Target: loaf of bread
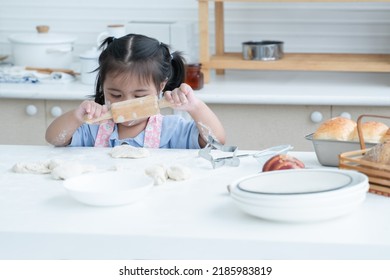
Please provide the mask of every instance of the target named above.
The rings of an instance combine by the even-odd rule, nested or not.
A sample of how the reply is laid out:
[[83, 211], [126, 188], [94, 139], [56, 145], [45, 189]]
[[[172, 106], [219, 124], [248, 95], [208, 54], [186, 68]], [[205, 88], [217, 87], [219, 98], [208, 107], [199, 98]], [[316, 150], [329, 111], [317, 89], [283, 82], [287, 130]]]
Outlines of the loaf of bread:
[[320, 140], [318, 139], [325, 140], [329, 140], [350, 141], [352, 138], [353, 132], [356, 127], [356, 122], [347, 118], [341, 117], [336, 117], [326, 121], [322, 123], [314, 134], [312, 139]]
[[[379, 143], [384, 142], [386, 133], [389, 129], [389, 127], [385, 124], [380, 122], [372, 121], [367, 121], [369, 122], [362, 123], [361, 126], [364, 142], [369, 143]], [[354, 141], [359, 142], [359, 137], [357, 129], [357, 127], [356, 126], [353, 132], [351, 141]], [[390, 135], [387, 135], [386, 138], [390, 136]]]
[[384, 142], [386, 143], [381, 143], [377, 145], [372, 148], [364, 155], [362, 159], [365, 160], [377, 163], [386, 164], [386, 165], [390, 165], [390, 142]]

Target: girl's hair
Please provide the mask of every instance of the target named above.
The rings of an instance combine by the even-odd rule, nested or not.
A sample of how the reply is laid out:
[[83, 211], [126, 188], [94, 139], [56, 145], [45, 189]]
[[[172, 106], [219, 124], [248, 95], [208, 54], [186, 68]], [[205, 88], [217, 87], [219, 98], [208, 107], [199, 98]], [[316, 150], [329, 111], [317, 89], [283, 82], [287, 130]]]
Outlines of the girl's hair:
[[116, 74], [128, 73], [132, 76], [137, 77], [142, 82], [146, 83], [153, 82], [158, 91], [162, 82], [167, 81], [163, 91], [172, 90], [180, 85], [184, 81], [185, 75], [185, 61], [180, 52], [170, 53], [169, 46], [153, 38], [137, 34], [129, 34], [120, 38], [108, 37], [100, 46], [103, 50], [99, 58], [99, 64], [95, 94], [94, 98], [97, 103], [104, 105], [104, 100], [103, 85], [108, 74], [118, 75]]

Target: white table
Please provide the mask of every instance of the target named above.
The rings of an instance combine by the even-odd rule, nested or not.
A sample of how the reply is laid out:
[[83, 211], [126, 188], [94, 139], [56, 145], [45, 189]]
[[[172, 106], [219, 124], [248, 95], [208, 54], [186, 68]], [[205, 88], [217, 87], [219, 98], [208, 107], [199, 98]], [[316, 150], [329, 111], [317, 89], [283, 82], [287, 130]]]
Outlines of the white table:
[[[323, 222], [303, 224], [278, 223], [249, 216], [238, 209], [229, 197], [226, 186], [235, 179], [260, 171], [260, 164], [253, 158], [243, 158], [239, 167], [224, 166], [213, 170], [208, 162], [197, 156], [197, 150], [151, 150], [151, 156], [143, 159], [113, 159], [108, 154], [109, 149], [85, 148], [56, 148], [45, 146], [12, 146], [2, 145], [0, 149], [0, 259], [390, 259], [390, 198], [369, 193], [365, 202], [358, 210], [347, 216]], [[84, 205], [74, 200], [65, 192], [61, 181], [54, 180], [48, 175], [17, 174], [9, 171], [16, 162], [45, 160], [54, 158], [92, 164], [103, 170], [118, 166], [139, 169], [142, 173], [144, 168], [156, 163], [183, 164], [191, 166], [193, 174], [189, 181], [171, 182], [155, 187], [145, 199], [134, 204], [118, 207], [94, 207]], [[291, 153], [304, 161], [308, 167], [320, 167], [313, 153]]]

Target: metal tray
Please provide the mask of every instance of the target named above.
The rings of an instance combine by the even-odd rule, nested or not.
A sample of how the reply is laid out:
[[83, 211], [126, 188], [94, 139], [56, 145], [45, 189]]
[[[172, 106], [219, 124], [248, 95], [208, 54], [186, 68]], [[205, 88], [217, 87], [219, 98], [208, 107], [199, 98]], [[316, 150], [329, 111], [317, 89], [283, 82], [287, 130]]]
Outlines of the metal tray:
[[[305, 135], [305, 139], [312, 141], [317, 158], [320, 164], [326, 166], [330, 166], [337, 167], [339, 164], [339, 155], [342, 153], [351, 151], [360, 150], [361, 147], [359, 142], [345, 141], [329, 140], [325, 140], [313, 139], [313, 134]], [[367, 148], [370, 148], [378, 143], [366, 143]]]

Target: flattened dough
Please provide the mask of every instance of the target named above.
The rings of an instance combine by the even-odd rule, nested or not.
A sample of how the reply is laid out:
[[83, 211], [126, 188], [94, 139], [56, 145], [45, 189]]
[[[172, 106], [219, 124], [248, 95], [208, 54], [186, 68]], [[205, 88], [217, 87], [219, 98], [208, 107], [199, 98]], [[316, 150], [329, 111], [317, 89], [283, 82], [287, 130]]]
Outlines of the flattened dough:
[[12, 167], [12, 171], [16, 173], [38, 174], [47, 174], [51, 173], [50, 164], [49, 160], [44, 162], [21, 162], [17, 163]]
[[149, 157], [150, 155], [149, 151], [145, 148], [142, 148], [134, 147], [130, 145], [121, 145], [113, 148], [112, 147], [111, 153], [110, 153], [113, 158], [140, 158]]
[[190, 178], [191, 176], [191, 170], [187, 167], [176, 165], [171, 165], [167, 170], [168, 178], [177, 181], [186, 180]]
[[52, 174], [51, 174], [54, 179], [60, 180], [64, 180], [68, 178], [80, 175], [84, 173], [91, 172], [96, 170], [96, 166], [90, 165], [82, 164], [74, 162], [68, 162], [61, 164], [56, 167], [52, 170]]

